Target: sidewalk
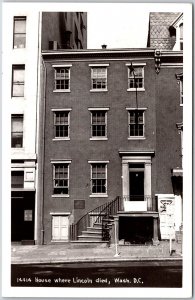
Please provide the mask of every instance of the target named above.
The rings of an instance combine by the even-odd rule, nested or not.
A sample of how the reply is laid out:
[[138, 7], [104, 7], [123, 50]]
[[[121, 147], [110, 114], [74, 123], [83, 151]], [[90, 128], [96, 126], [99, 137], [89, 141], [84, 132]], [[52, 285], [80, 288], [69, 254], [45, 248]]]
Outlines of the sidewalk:
[[68, 243], [67, 244], [43, 245], [24, 246], [20, 245], [12, 245], [11, 253], [12, 259], [12, 264], [26, 264], [49, 263], [59, 263], [82, 262], [100, 262], [123, 261], [136, 261], [145, 260], [149, 261], [154, 260], [175, 260], [182, 261], [181, 245], [173, 241], [172, 248], [174, 251], [172, 255], [170, 255], [169, 250], [169, 241], [161, 241], [158, 246], [149, 245], [135, 246], [134, 245], [128, 246], [118, 246], [118, 251], [119, 255], [115, 257], [116, 251], [115, 245], [108, 246], [103, 244], [89, 248], [82, 245], [75, 245]]

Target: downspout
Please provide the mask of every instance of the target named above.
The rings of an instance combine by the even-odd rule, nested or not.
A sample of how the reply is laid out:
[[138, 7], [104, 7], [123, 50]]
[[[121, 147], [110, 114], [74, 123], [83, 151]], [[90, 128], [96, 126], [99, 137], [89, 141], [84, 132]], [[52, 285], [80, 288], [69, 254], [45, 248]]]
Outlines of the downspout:
[[42, 134], [41, 145], [39, 145], [39, 147], [41, 146], [41, 172], [42, 194], [41, 217], [41, 244], [44, 245], [44, 236], [45, 232], [44, 225], [44, 176], [45, 158], [45, 130], [46, 116], [45, 112], [46, 106], [46, 88], [47, 76], [46, 67], [44, 62], [42, 58], [43, 74], [43, 106], [42, 121], [43, 119], [42, 128]]

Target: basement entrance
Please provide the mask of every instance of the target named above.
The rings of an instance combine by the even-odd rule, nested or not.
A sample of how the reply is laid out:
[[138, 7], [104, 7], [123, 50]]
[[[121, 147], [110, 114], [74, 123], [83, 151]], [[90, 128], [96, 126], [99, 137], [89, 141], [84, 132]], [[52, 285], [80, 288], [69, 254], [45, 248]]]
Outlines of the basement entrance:
[[151, 217], [128, 217], [124, 216], [126, 217], [119, 217], [119, 241], [124, 239], [124, 243], [131, 244], [148, 244], [152, 243], [153, 235], [153, 218]]

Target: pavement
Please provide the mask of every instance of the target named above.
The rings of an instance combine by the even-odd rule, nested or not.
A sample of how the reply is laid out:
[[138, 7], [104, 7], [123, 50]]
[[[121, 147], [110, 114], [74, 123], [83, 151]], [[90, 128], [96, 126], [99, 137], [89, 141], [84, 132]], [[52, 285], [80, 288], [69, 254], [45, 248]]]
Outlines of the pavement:
[[116, 246], [112, 244], [109, 248], [106, 244], [92, 245], [84, 245], [68, 243], [64, 244], [36, 245], [12, 245], [11, 250], [11, 260], [12, 264], [24, 264], [57, 263], [100, 262], [125, 261], [164, 261], [172, 261], [170, 260], [178, 261], [182, 261], [182, 245], [177, 243], [174, 240], [172, 243], [172, 253], [170, 256], [170, 246], [169, 241], [161, 241], [159, 245], [156, 246], [152, 245], [121, 245], [116, 248]]

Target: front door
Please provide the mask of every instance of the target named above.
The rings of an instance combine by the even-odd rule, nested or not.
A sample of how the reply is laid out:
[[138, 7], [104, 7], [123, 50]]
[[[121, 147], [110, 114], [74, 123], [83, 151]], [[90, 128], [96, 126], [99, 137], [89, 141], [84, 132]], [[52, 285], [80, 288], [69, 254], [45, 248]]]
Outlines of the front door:
[[129, 192], [130, 197], [130, 201], [143, 201], [144, 199], [144, 170], [142, 170], [141, 165], [138, 169], [138, 167], [134, 168], [132, 167], [130, 168], [129, 177], [129, 188], [130, 194]]

